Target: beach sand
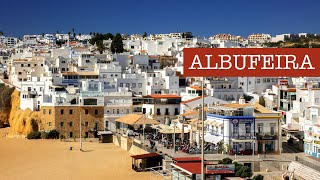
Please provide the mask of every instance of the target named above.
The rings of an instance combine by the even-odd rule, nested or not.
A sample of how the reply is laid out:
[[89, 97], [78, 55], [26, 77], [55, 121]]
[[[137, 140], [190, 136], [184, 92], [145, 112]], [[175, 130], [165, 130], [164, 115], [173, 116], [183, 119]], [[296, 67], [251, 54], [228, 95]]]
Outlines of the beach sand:
[[[4, 129], [0, 129], [0, 179], [3, 180], [52, 180], [70, 180], [74, 179], [81, 180], [112, 180], [137, 179], [141, 180], [150, 178], [150, 174], [145, 172], [136, 172], [131, 169], [131, 154], [124, 150], [110, 143], [106, 144], [85, 142], [83, 144], [84, 153], [79, 151], [79, 142], [62, 142], [59, 140], [31, 140], [19, 138], [7, 138], [3, 135], [8, 132], [8, 128]], [[75, 149], [70, 152], [69, 148], [71, 146]]]

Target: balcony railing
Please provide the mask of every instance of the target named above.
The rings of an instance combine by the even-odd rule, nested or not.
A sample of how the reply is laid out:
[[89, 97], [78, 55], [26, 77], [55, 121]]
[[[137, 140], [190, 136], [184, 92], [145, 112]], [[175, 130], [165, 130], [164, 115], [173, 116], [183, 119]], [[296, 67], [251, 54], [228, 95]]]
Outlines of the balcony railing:
[[85, 97], [103, 97], [104, 96], [103, 92], [99, 91], [95, 92], [96, 91], [82, 91], [80, 94], [80, 96]]
[[105, 106], [110, 107], [129, 107], [133, 105], [130, 103], [105, 103]]
[[105, 114], [104, 116], [105, 118], [112, 117], [117, 118], [118, 117], [122, 117], [127, 115], [129, 114]]
[[259, 132], [261, 133], [257, 133], [256, 136], [258, 140], [265, 140], [270, 139], [268, 140], [276, 139], [277, 137], [277, 132], [272, 133], [270, 132]]
[[253, 139], [254, 137], [254, 133], [233, 133], [232, 136], [232, 138], [237, 139]]

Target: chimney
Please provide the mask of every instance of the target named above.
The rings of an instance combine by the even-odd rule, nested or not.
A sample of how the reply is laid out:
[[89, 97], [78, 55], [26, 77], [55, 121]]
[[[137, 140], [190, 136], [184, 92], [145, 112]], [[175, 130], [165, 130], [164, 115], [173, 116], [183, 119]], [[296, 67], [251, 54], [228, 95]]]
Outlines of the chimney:
[[245, 104], [246, 102], [244, 98], [243, 97], [242, 95], [239, 99], [239, 104]]

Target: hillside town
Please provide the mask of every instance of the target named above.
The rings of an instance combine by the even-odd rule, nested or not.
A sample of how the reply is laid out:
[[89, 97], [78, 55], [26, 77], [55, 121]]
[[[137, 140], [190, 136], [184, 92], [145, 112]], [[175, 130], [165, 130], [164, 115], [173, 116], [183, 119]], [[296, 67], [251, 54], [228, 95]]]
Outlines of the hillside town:
[[[308, 170], [302, 171], [294, 170], [294, 163], [281, 166], [282, 171], [292, 176], [310, 179], [319, 174], [320, 148], [320, 78], [316, 77], [207, 77], [203, 79], [195, 77], [185, 77], [183, 70], [184, 48], [255, 48], [270, 47], [271, 43], [287, 42], [294, 39], [316, 37], [320, 35], [307, 33], [270, 35], [271, 34], [252, 34], [246, 37], [229, 34], [218, 34], [207, 38], [195, 36], [192, 32], [180, 32], [165, 34], [107, 34], [91, 33], [87, 34], [75, 33], [62, 34], [57, 32], [53, 34], [25, 35], [20, 38], [0, 35], [0, 70], [2, 83], [19, 90], [20, 100], [19, 109], [40, 113], [35, 131], [57, 131], [62, 139], [91, 138], [98, 138], [110, 141], [121, 138], [132, 138], [132, 144], [143, 148], [148, 152], [162, 152], [174, 157], [177, 152], [180, 158], [186, 156], [191, 158], [192, 163], [200, 166], [197, 158], [201, 151], [201, 139], [205, 140], [205, 152], [208, 159], [215, 154], [229, 155], [233, 157], [240, 156], [244, 163], [252, 163], [251, 156], [256, 156], [258, 161], [250, 165], [254, 172], [260, 171], [259, 163], [262, 157], [283, 158], [282, 154], [304, 152], [306, 159], [317, 166], [302, 165]], [[176, 163], [170, 166], [181, 170], [172, 172], [183, 176], [182, 168], [189, 175], [199, 174], [183, 164], [183, 160], [176, 157]], [[205, 117], [201, 118], [202, 100], [204, 101]], [[204, 134], [200, 133], [202, 121], [204, 125]], [[121, 146], [124, 140], [114, 143]], [[16, 135], [27, 135], [17, 131]], [[304, 171], [316, 172], [310, 174]]]

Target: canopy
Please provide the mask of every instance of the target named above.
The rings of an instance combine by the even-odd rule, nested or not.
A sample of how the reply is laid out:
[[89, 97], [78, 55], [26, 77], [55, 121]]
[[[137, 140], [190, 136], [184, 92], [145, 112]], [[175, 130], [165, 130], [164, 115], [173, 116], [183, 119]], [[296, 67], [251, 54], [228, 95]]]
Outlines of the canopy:
[[[180, 134], [181, 132], [181, 128], [180, 130], [177, 126], [174, 130], [174, 127], [163, 124], [157, 124], [159, 125], [155, 125], [151, 126], [151, 128], [156, 129], [158, 129], [160, 133], [167, 134], [171, 134], [175, 133]], [[184, 133], [188, 133], [188, 129], [184, 128]]]
[[159, 122], [155, 120], [148, 118], [141, 114], [129, 114], [125, 116], [120, 118], [116, 119], [117, 122], [120, 122], [125, 124], [134, 125], [153, 124], [159, 124]]
[[204, 137], [204, 141], [215, 144], [219, 143], [222, 139], [223, 141], [223, 137], [221, 136], [216, 136], [209, 133], [207, 133]]

